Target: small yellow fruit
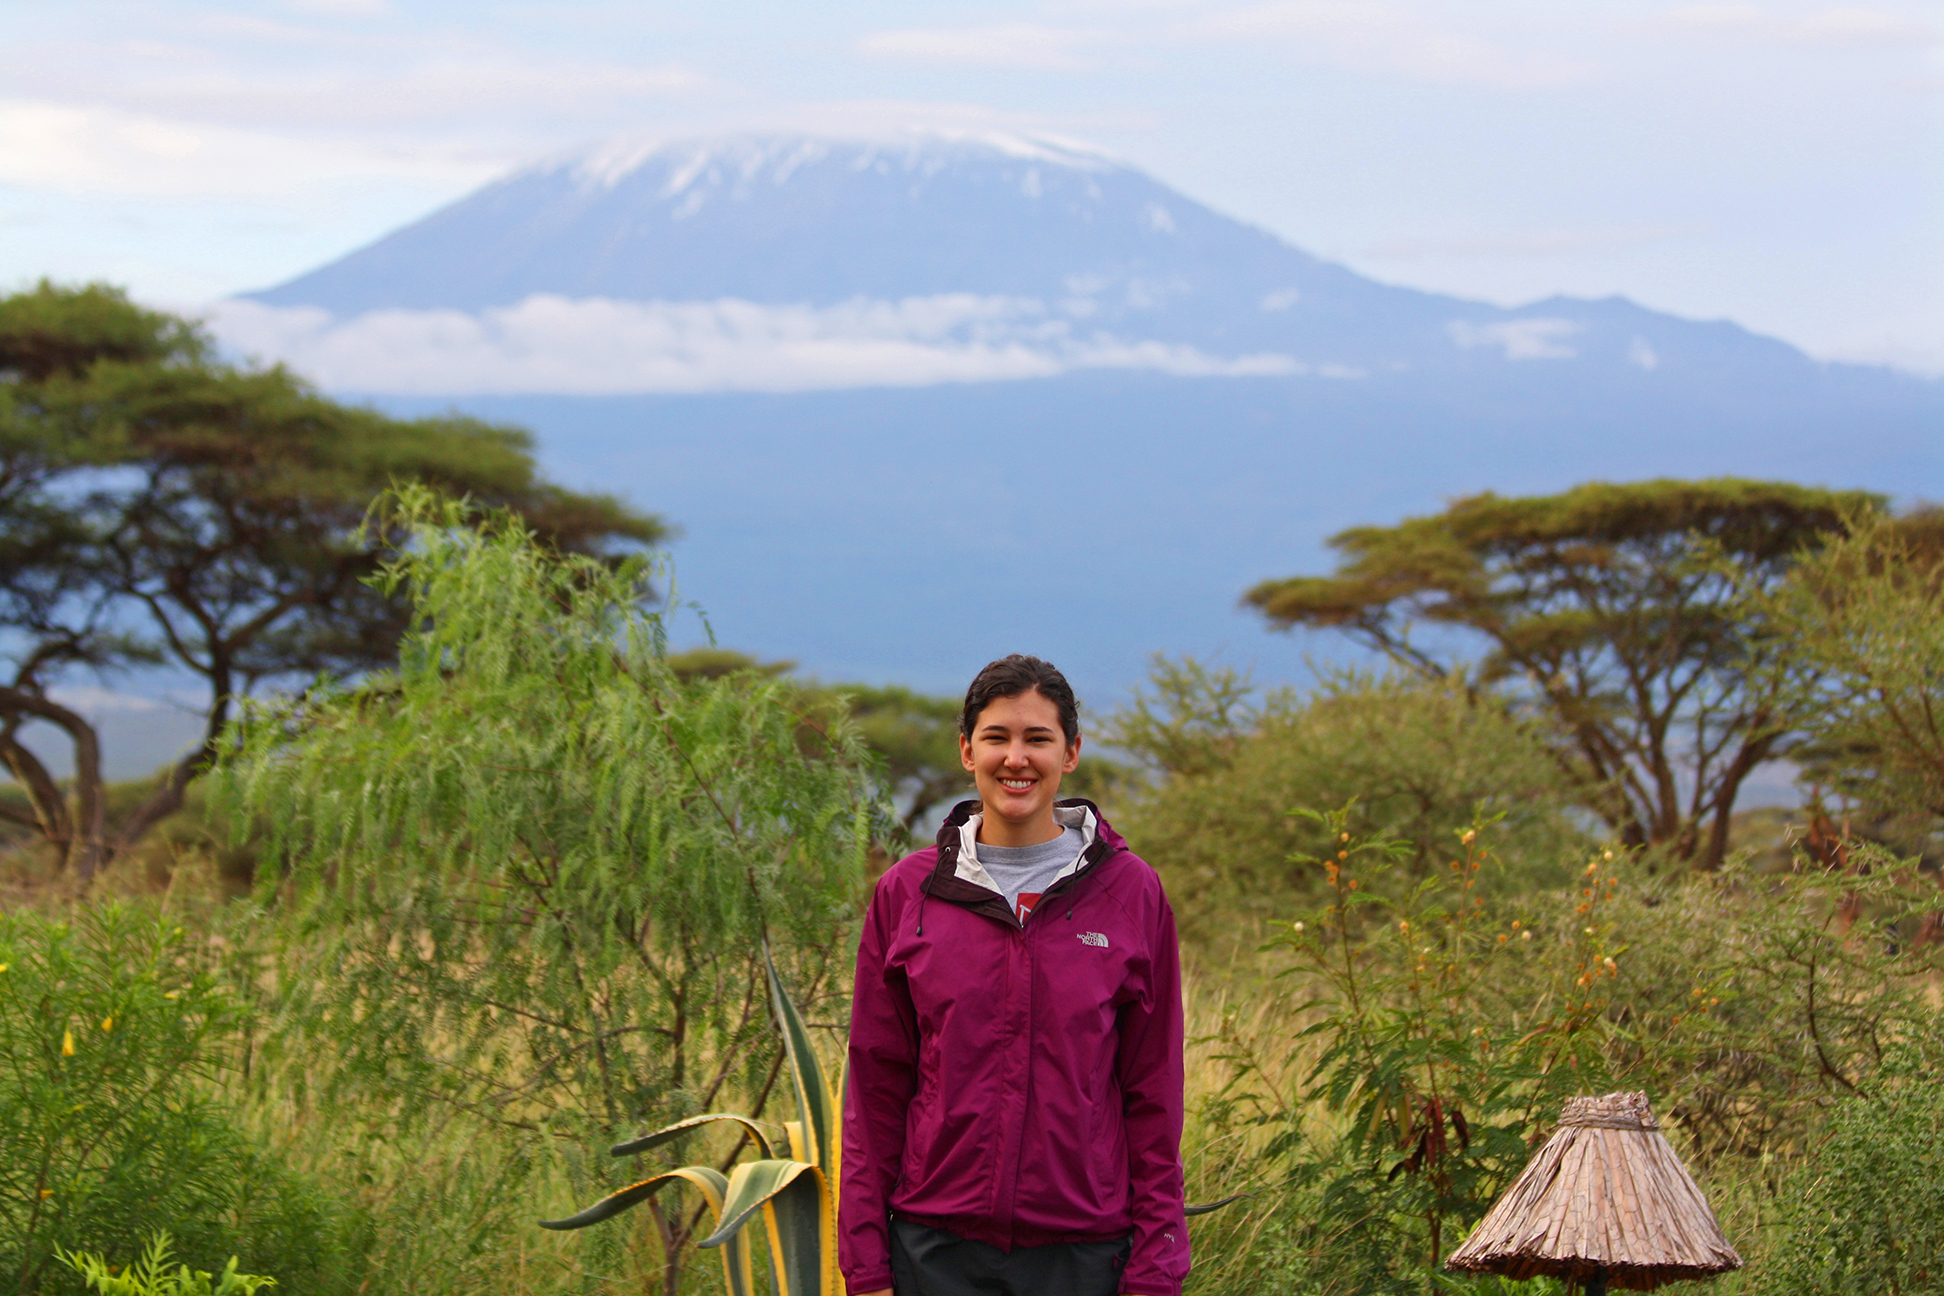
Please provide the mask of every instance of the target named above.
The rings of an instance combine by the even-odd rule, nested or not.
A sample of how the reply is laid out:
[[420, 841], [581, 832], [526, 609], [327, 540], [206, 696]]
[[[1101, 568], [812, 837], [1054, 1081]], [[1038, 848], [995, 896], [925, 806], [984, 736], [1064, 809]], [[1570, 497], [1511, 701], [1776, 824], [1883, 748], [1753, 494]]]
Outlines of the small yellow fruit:
[[72, 1032], [71, 1029], [64, 1031], [61, 1049], [61, 1056], [74, 1056], [76, 1051]]

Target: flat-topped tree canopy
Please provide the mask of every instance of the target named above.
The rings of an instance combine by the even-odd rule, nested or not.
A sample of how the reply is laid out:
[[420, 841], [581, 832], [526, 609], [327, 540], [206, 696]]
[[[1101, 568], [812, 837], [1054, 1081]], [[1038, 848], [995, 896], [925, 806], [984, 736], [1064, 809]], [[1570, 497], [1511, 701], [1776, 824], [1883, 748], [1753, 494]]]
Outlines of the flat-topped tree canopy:
[[1670, 1282], [1707, 1277], [1742, 1267], [1742, 1259], [1722, 1233], [1707, 1200], [1664, 1137], [1643, 1091], [1568, 1099], [1556, 1131], [1446, 1263], [1455, 1270], [1495, 1273], [1520, 1280], [1544, 1275], [1629, 1290], [1651, 1290]]
[[1722, 862], [1738, 791], [1756, 766], [1788, 755], [1793, 735], [1779, 693], [1778, 644], [1745, 614], [1747, 596], [1782, 583], [1801, 558], [1885, 507], [1878, 495], [1775, 482], [1721, 478], [1585, 484], [1555, 496], [1507, 497], [1487, 493], [1455, 500], [1442, 513], [1342, 531], [1329, 542], [1343, 556], [1334, 574], [1265, 580], [1244, 596], [1273, 626], [1335, 629], [1414, 672], [1506, 688], [1553, 721], [1561, 757], [1585, 790], [1587, 803], [1629, 847], [1657, 846], [1701, 869]]

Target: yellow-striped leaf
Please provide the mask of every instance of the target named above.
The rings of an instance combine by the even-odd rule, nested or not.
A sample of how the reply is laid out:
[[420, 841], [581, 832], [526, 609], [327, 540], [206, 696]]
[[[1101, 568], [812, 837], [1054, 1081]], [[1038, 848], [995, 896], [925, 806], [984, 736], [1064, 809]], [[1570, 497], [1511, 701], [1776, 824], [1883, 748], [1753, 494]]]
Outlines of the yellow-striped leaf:
[[689, 1131], [713, 1122], [729, 1122], [740, 1126], [754, 1142], [762, 1158], [769, 1159], [776, 1155], [767, 1137], [755, 1123], [740, 1115], [723, 1113], [713, 1113], [692, 1117], [630, 1140], [615, 1144], [610, 1149], [610, 1154], [616, 1156], [630, 1155], [645, 1151], [670, 1141]]
[[770, 1245], [772, 1289], [776, 1296], [836, 1296], [835, 1241], [829, 1209], [829, 1198], [820, 1171], [810, 1166], [767, 1200], [762, 1206]]
[[710, 1236], [699, 1241], [697, 1246], [708, 1247], [720, 1245], [742, 1227], [767, 1201], [814, 1167], [800, 1161], [783, 1159], [770, 1159], [741, 1163], [735, 1166], [727, 1182], [723, 1212], [716, 1229]]
[[729, 1194], [730, 1180], [712, 1167], [692, 1166], [669, 1171], [619, 1190], [576, 1215], [563, 1220], [540, 1222], [541, 1227], [556, 1230], [577, 1229], [606, 1220], [652, 1196], [665, 1184], [674, 1180], [686, 1182], [702, 1193], [718, 1228], [709, 1245], [721, 1246], [726, 1287], [731, 1296], [754, 1296], [752, 1250], [747, 1233], [739, 1228], [720, 1238], [724, 1207]]
[[840, 1137], [838, 1109], [802, 1018], [785, 991], [766, 942], [764, 951], [774, 1010], [783, 1036], [792, 1082], [796, 1092], [807, 1148], [811, 1155], [807, 1159], [834, 1177], [837, 1141]]

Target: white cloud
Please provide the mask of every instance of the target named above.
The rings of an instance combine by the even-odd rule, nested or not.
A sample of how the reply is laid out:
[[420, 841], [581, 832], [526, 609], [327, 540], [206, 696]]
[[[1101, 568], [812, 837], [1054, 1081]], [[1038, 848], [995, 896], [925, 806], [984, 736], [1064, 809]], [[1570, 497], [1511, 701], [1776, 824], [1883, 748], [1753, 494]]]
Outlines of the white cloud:
[[1032, 299], [950, 294], [893, 301], [860, 299], [829, 308], [763, 305], [737, 300], [638, 303], [537, 295], [517, 305], [483, 312], [388, 310], [340, 321], [315, 308], [276, 308], [245, 301], [223, 302], [211, 311], [210, 325], [228, 347], [262, 359], [283, 360], [330, 391], [455, 395], [518, 393], [601, 394], [735, 390], [783, 391], [1009, 380], [1050, 376], [1076, 369], [1145, 369], [1186, 376], [1275, 375], [1310, 371], [1291, 357], [1266, 353], [1223, 358], [1180, 344], [1075, 334], [1071, 321], [1053, 316]]
[[1583, 83], [1599, 71], [1592, 61], [1549, 51], [1520, 50], [1455, 27], [1411, 0], [1265, 0], [1240, 6], [1146, 5], [1154, 20], [1142, 23], [1115, 9], [1122, 22], [1113, 30], [1010, 24], [971, 28], [898, 30], [872, 34], [859, 43], [864, 52], [884, 57], [1022, 70], [1083, 71], [1106, 67], [1108, 52], [1145, 60], [1185, 43], [1279, 46], [1298, 59], [1417, 80], [1518, 89], [1545, 88]]
[[318, 16], [340, 18], [388, 17], [397, 12], [389, 0], [287, 0], [288, 6], [295, 11]]
[[1862, 6], [1836, 6], [1805, 14], [1781, 16], [1753, 3], [1700, 3], [1673, 8], [1663, 16], [1664, 24], [1681, 31], [1722, 33], [1764, 43], [1820, 48], [1864, 47], [1875, 48], [1919, 48], [1938, 44], [1944, 35], [1936, 25], [1902, 12]]
[[433, 153], [361, 144], [293, 138], [261, 131], [189, 123], [103, 107], [76, 107], [45, 101], [0, 100], [0, 182], [73, 195], [248, 200], [301, 208], [334, 190], [378, 181], [444, 190], [484, 183], [502, 167]]
[[1631, 340], [1628, 351], [1628, 362], [1646, 371], [1651, 371], [1656, 368], [1660, 362], [1658, 354], [1644, 338], [1636, 336]]
[[609, 62], [548, 59], [499, 50], [431, 51], [387, 71], [382, 65], [397, 55], [306, 60], [300, 71], [238, 60], [217, 61], [160, 53], [142, 58], [100, 56], [117, 74], [80, 97], [59, 63], [9, 68], [14, 92], [58, 104], [80, 101], [130, 112], [236, 128], [367, 129], [456, 125], [475, 135], [492, 119], [514, 122], [524, 129], [546, 118], [577, 123], [618, 120], [643, 109], [724, 96], [729, 86], [682, 63], [636, 66]]
[[1032, 24], [1006, 24], [986, 27], [949, 29], [910, 29], [880, 32], [865, 36], [858, 44], [863, 53], [885, 58], [1036, 71], [1087, 71], [1100, 67], [1099, 57], [1078, 52], [1077, 47], [1097, 42], [1097, 33], [1048, 27]]
[[1554, 52], [1520, 50], [1432, 20], [1406, 5], [1377, 0], [1270, 0], [1206, 17], [1183, 28], [1185, 36], [1281, 43], [1296, 58], [1425, 81], [1509, 89], [1545, 89], [1584, 83], [1599, 74], [1593, 61]]
[[1448, 334], [1460, 348], [1500, 347], [1508, 360], [1557, 359], [1575, 358], [1578, 352], [1563, 341], [1582, 331], [1582, 326], [1574, 321], [1559, 318], [1537, 317], [1482, 324], [1465, 321], [1454, 321], [1448, 325]]

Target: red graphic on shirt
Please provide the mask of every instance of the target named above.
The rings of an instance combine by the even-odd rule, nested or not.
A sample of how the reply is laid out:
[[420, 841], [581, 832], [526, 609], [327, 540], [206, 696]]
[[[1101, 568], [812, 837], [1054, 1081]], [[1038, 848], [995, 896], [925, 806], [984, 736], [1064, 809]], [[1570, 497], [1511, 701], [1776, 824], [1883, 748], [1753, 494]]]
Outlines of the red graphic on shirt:
[[1018, 894], [1017, 913], [1019, 921], [1023, 923], [1041, 898], [1044, 893], [1029, 893], [1023, 892]]

